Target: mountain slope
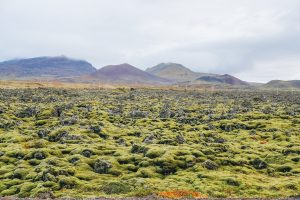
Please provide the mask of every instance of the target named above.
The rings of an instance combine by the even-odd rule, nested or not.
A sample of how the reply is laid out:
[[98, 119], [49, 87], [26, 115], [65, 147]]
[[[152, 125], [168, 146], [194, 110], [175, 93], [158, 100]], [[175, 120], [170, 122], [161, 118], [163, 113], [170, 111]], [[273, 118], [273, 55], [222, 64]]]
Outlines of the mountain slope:
[[242, 86], [246, 86], [250, 85], [248, 83], [237, 78], [233, 76], [226, 74], [222, 75], [218, 75], [208, 76], [203, 76], [196, 79], [196, 81], [202, 81], [208, 83], [221, 84], [238, 85]]
[[39, 57], [24, 59], [18, 59], [6, 61], [0, 63], [0, 78], [12, 79], [16, 78], [19, 79], [42, 78], [51, 78], [70, 77], [79, 76], [92, 73], [96, 70], [91, 64], [83, 60], [78, 60], [72, 59], [62, 56], [56, 57]]
[[151, 68], [148, 68], [146, 71], [154, 75], [178, 82], [186, 82], [186, 84], [223, 84], [236, 85], [240, 86], [245, 85], [243, 86], [249, 85], [248, 83], [228, 74], [223, 75], [204, 73], [195, 72], [180, 64], [172, 63], [162, 63], [160, 64], [155, 66]]
[[137, 68], [126, 63], [118, 65], [109, 65], [102, 68], [93, 73], [88, 76], [82, 77], [81, 80], [84, 80], [88, 82], [100, 82], [109, 83], [130, 84], [167, 84], [171, 83], [171, 81], [151, 74]]
[[277, 80], [273, 80], [269, 82], [262, 86], [265, 88], [278, 88], [287, 89], [291, 88], [291, 89], [293, 88], [300, 89], [300, 80], [293, 80], [287, 81]]
[[204, 74], [202, 73], [200, 73], [194, 72], [180, 64], [174, 63], [162, 63], [153, 67], [146, 69], [146, 72], [150, 73], [157, 76], [171, 80], [178, 82], [181, 82], [194, 80], [200, 76]]

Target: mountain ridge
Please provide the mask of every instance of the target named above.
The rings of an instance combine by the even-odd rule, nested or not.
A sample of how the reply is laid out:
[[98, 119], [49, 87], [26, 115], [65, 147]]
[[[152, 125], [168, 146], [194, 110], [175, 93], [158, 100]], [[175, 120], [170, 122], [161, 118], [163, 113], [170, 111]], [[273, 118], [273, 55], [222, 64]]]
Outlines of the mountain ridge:
[[101, 68], [87, 76], [83, 77], [80, 78], [86, 82], [94, 82], [113, 83], [134, 84], [152, 84], [156, 85], [161, 84], [170, 84], [171, 82], [170, 80], [159, 77], [156, 76], [137, 68], [127, 63], [122, 63], [124, 64], [114, 65], [108, 65]]
[[200, 84], [224, 84], [235, 85], [246, 86], [250, 85], [248, 83], [228, 74], [221, 75], [217, 74], [205, 73], [195, 72], [184, 66], [180, 64], [174, 63], [168, 62], [170, 63], [162, 63], [150, 68], [147, 68], [146, 71], [153, 74], [154, 75], [172, 80], [178, 82], [186, 82], [186, 84], [193, 84], [191, 85]]
[[197, 82], [198, 80], [212, 83], [227, 84], [232, 85], [249, 86], [250, 84], [245, 81], [243, 81], [233, 76], [228, 74], [224, 74], [224, 75], [202, 76], [196, 79]]
[[205, 73], [201, 73], [195, 72], [186, 67], [181, 64], [169, 62], [170, 63], [161, 63], [157, 65], [146, 69], [146, 72], [148, 72], [154, 75], [171, 80], [178, 82], [182, 82], [189, 81], [193, 80], [200, 76], [204, 74]]
[[287, 89], [291, 89], [295, 88], [296, 89], [300, 89], [300, 80], [290, 80], [286, 81], [282, 80], [272, 80], [262, 86], [265, 88], [274, 88]]
[[300, 80], [291, 80], [287, 81], [279, 80], [272, 80], [267, 83], [250, 83], [228, 74], [216, 74], [195, 72], [181, 64], [171, 62], [165, 63], [161, 63], [152, 67], [142, 70], [127, 63], [116, 65], [108, 65], [98, 69], [88, 62], [84, 60], [69, 58], [65, 56], [41, 56], [39, 57], [14, 59], [0, 62], [0, 79], [7, 80], [50, 80], [66, 82], [92, 82], [114, 84], [135, 84], [158, 85], [184, 85], [188, 86], [201, 85], [216, 85], [229, 87], [233, 86], [244, 87], [249, 87], [261, 89], [274, 89], [278, 88], [287, 89], [300, 89]]
[[63, 56], [57, 56], [53, 57], [47, 56], [42, 57], [38, 57], [21, 59], [16, 59], [0, 62], [0, 77], [10, 79], [20, 79], [42, 78], [40, 77], [49, 78], [72, 77], [76, 76], [80, 76], [85, 74], [89, 74], [97, 70], [92, 65], [84, 60], [79, 60], [73, 59]]

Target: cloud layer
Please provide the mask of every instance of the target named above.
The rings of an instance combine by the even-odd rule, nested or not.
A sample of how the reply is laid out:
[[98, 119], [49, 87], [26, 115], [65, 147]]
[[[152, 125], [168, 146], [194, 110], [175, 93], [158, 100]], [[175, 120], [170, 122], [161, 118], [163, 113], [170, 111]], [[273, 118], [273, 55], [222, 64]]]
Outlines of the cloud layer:
[[300, 79], [300, 0], [294, 0], [205, 0], [201, 1], [195, 0], [90, 0], [0, 0], [0, 46], [0, 60], [25, 57], [65, 55], [70, 57], [86, 59], [98, 68], [110, 64], [115, 64], [127, 62], [144, 69], [162, 62], [178, 62], [199, 72], [230, 73], [248, 81], [256, 81], [265, 82], [272, 79]]

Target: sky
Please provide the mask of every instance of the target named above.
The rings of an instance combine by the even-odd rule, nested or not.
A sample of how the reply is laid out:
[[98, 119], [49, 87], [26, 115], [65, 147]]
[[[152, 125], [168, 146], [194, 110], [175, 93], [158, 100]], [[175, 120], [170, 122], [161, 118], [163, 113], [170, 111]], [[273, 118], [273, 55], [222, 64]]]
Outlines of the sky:
[[44, 56], [54, 56], [63, 55], [74, 58], [87, 60], [97, 68], [112, 64], [128, 63], [141, 69], [145, 69], [163, 62], [170, 62], [179, 63], [197, 72], [204, 72], [225, 74], [230, 74], [247, 81], [262, 82], [277, 79], [285, 80], [300, 79], [300, 0], [294, 0], [135, 0], [11, 0], [0, 0], [0, 61], [11, 59]]

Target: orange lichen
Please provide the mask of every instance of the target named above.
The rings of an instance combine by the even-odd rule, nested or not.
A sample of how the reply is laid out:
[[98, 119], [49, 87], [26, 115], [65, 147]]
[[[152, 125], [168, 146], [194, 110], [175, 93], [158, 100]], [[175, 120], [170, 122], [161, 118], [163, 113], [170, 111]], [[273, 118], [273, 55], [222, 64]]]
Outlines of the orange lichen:
[[267, 144], [269, 142], [265, 140], [264, 140], [259, 143], [261, 144]]
[[165, 198], [179, 199], [182, 198], [207, 198], [208, 196], [195, 191], [183, 190], [174, 190], [172, 191], [163, 191], [158, 193], [158, 196]]

